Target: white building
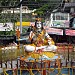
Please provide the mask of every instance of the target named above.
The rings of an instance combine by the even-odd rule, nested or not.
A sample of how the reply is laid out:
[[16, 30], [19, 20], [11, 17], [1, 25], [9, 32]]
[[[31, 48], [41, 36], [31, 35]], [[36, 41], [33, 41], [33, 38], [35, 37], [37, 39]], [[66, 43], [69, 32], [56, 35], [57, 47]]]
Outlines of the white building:
[[[12, 12], [16, 13], [20, 13], [20, 8], [16, 8], [6, 9], [7, 8], [3, 9], [4, 10], [0, 13], [14, 13]], [[23, 6], [22, 9], [22, 13], [31, 13], [35, 11], [37, 9], [31, 10], [29, 10], [27, 6]]]

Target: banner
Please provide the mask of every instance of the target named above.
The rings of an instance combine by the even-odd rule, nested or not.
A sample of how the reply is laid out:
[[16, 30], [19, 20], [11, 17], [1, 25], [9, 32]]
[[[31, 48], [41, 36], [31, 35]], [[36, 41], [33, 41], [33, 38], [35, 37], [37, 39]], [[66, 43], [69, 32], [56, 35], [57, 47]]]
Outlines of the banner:
[[48, 33], [49, 34], [54, 34], [59, 35], [63, 35], [63, 29], [52, 28], [48, 27], [44, 27]]
[[13, 23], [0, 23], [0, 31], [11, 31], [12, 30], [13, 32]]
[[66, 19], [65, 21], [59, 20], [55, 20], [57, 21], [52, 21], [52, 23], [53, 23], [51, 27], [65, 27], [63, 28], [68, 27], [69, 27], [69, 23]]
[[75, 30], [67, 29], [65, 31], [65, 35], [75, 36]]
[[[30, 22], [22, 22], [22, 26], [30, 26]], [[20, 26], [20, 22], [16, 22], [15, 24], [16, 26]]]

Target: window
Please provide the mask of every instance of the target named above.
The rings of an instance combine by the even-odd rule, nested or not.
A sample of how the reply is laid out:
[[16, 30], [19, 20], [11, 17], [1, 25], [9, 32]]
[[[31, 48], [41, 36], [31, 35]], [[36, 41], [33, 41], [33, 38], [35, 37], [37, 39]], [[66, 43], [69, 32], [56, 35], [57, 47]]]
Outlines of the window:
[[68, 20], [68, 14], [66, 13], [56, 13], [54, 17], [56, 18], [54, 19], [53, 17], [53, 20], [57, 19], [55, 20]]

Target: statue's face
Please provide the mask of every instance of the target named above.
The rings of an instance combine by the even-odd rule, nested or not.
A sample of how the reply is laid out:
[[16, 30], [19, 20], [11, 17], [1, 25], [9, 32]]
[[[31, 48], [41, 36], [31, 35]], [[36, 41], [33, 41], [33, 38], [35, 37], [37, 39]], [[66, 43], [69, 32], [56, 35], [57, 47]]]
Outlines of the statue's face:
[[37, 22], [36, 25], [37, 28], [40, 29], [42, 27], [41, 22]]

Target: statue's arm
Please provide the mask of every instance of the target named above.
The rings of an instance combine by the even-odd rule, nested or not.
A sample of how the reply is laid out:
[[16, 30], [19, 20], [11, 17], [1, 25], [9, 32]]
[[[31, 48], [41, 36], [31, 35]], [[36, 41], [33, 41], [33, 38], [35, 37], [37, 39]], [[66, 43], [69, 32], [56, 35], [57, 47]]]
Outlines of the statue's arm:
[[47, 40], [49, 45], [54, 45], [55, 44], [53, 40], [46, 31], [45, 36]]

